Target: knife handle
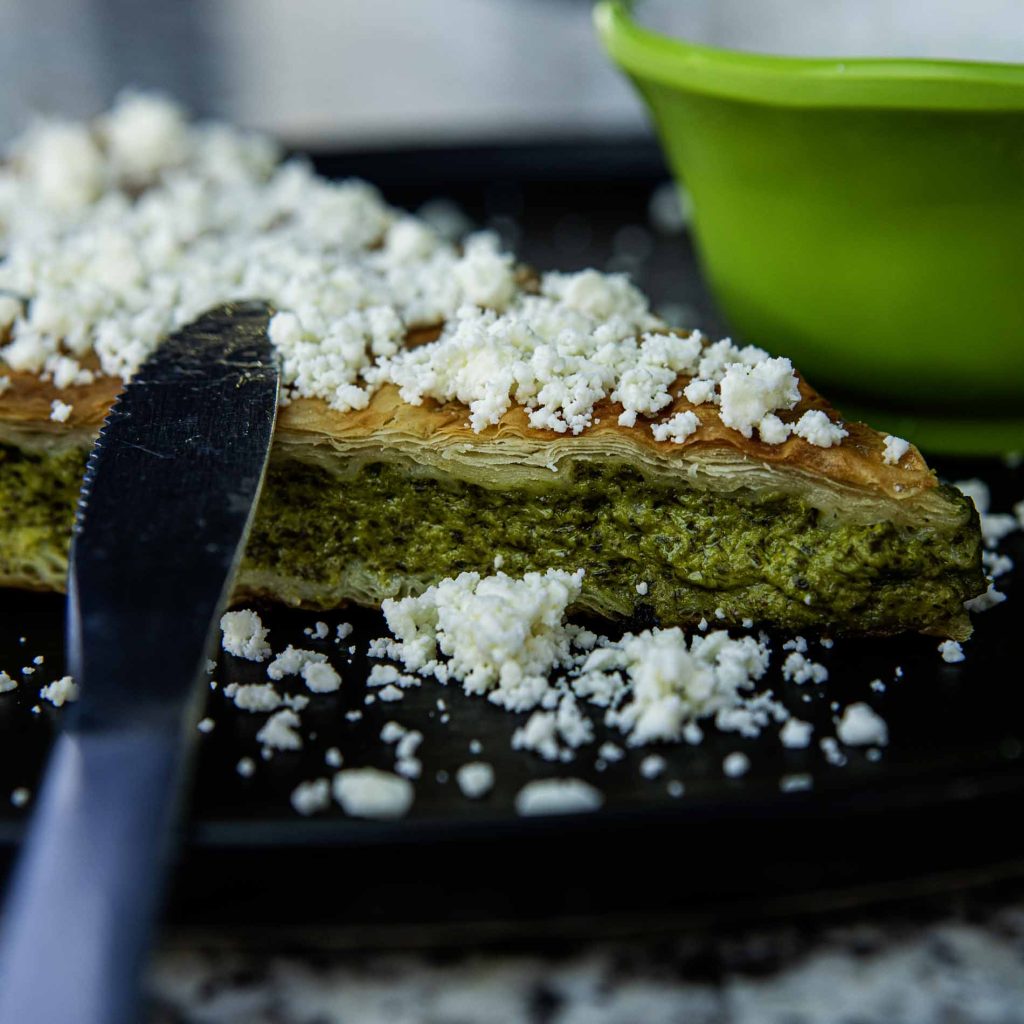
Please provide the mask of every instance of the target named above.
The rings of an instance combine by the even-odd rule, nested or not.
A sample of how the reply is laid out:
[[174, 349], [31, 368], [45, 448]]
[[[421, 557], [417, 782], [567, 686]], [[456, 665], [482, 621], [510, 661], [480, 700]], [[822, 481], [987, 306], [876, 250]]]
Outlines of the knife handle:
[[108, 731], [66, 731], [57, 738], [22, 851], [11, 881], [0, 938], [0, 1024], [137, 1024], [139, 977], [160, 895], [160, 881], [180, 779], [184, 745], [176, 728], [137, 728]]

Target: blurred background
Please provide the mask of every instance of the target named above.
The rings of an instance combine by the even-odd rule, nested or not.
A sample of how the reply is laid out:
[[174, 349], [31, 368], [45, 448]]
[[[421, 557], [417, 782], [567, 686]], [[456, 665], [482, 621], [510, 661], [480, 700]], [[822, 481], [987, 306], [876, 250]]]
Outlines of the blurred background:
[[[0, 56], [6, 81], [0, 99], [0, 137], [9, 138], [33, 111], [83, 117], [99, 110], [126, 84], [167, 90], [201, 115], [223, 117], [272, 132], [288, 143], [344, 149], [493, 140], [639, 136], [649, 131], [639, 102], [594, 40], [590, 0], [443, 0], [215, 0], [158, 4], [118, 0], [3, 0], [0, 4]], [[1017, 0], [814, 0], [653, 0], [640, 6], [640, 16], [649, 23], [705, 42], [794, 53], [859, 52], [866, 55], [956, 56], [1018, 61], [1024, 51], [1024, 4]]]

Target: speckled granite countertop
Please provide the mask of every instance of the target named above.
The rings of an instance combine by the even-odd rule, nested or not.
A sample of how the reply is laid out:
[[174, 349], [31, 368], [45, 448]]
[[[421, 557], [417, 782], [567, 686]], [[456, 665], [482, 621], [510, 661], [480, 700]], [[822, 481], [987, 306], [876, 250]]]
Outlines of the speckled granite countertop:
[[946, 897], [921, 905], [835, 916], [803, 924], [780, 923], [714, 937], [687, 935], [654, 943], [598, 943], [542, 952], [506, 951], [385, 952], [357, 954], [314, 943], [300, 951], [255, 951], [212, 937], [170, 936], [152, 973], [153, 1024], [601, 1024], [1011, 1024], [1024, 1020], [1024, 890], [1009, 893]]

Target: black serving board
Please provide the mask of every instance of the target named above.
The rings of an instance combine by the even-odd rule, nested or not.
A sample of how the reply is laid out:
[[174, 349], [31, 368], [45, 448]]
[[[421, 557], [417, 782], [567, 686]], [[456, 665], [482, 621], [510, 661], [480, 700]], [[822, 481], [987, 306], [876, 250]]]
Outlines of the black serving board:
[[[655, 781], [641, 777], [639, 751], [598, 771], [595, 745], [564, 766], [510, 748], [511, 733], [523, 721], [453, 687], [427, 683], [397, 703], [364, 705], [367, 641], [386, 632], [379, 613], [358, 609], [319, 615], [259, 605], [276, 651], [291, 643], [328, 652], [346, 680], [339, 694], [313, 697], [303, 717], [304, 750], [261, 761], [255, 735], [266, 716], [246, 715], [212, 690], [207, 711], [217, 726], [200, 740], [184, 841], [168, 911], [170, 921], [271, 930], [320, 927], [357, 944], [593, 934], [717, 923], [1024, 875], [1024, 852], [1016, 822], [1024, 793], [1024, 690], [1018, 640], [1024, 633], [1024, 593], [1019, 572], [999, 582], [1011, 600], [980, 616], [963, 664], [944, 664], [934, 638], [837, 639], [831, 651], [811, 646], [831, 675], [824, 686], [785, 684], [779, 674], [784, 636], [776, 635], [769, 684], [797, 715], [816, 724], [815, 741], [807, 751], [785, 750], [773, 728], [754, 741], [709, 730], [703, 745], [662, 747], [668, 769]], [[439, 193], [459, 202], [475, 220], [501, 230], [525, 258], [540, 268], [594, 265], [630, 270], [656, 302], [689, 306], [713, 332], [721, 327], [701, 284], [687, 237], [649, 235], [649, 251], [622, 245], [622, 226], [647, 226], [647, 200], [666, 175], [650, 143], [327, 156], [318, 162], [330, 174], [358, 174], [378, 182], [392, 201], [413, 207]], [[0, 667], [14, 675], [40, 653], [45, 663], [14, 693], [0, 696], [0, 864], [9, 863], [30, 810], [14, 808], [8, 796], [19, 785], [35, 790], [60, 712], [46, 704], [33, 714], [38, 686], [62, 675], [62, 597], [0, 590]], [[378, 740], [382, 724], [393, 719], [423, 732], [422, 774], [409, 818], [391, 823], [347, 820], [338, 807], [308, 819], [293, 812], [288, 799], [297, 782], [332, 774], [323, 759], [328, 746], [340, 747], [347, 766], [393, 766], [393, 751]], [[526, 781], [558, 774], [584, 778], [605, 792], [605, 807], [597, 814], [547, 819], [517, 819], [512, 799]], [[815, 742], [834, 732], [832, 704], [866, 700], [888, 720], [892, 742], [877, 761], [854, 749], [843, 766], [829, 765]], [[997, 511], [1024, 497], [1024, 472], [996, 462], [937, 462], [949, 480], [979, 475], [991, 484]], [[486, 760], [496, 768], [495, 790], [480, 802], [463, 798], [454, 780], [456, 768], [470, 760]], [[266, 667], [223, 657], [212, 677], [220, 684], [263, 680]], [[750, 756], [750, 772], [737, 780], [723, 775], [722, 758], [738, 749]], [[353, 622], [353, 658], [332, 641], [335, 624]], [[780, 792], [782, 775], [812, 775], [810, 792]], [[327, 641], [315, 641], [303, 632], [319, 617], [332, 627]], [[1002, 548], [1024, 567], [1024, 540], [1016, 534]], [[242, 778], [234, 768], [243, 755], [256, 760], [254, 777]], [[669, 795], [672, 779], [685, 785], [683, 796]], [[869, 686], [878, 677], [887, 684], [882, 694]], [[295, 680], [280, 685], [300, 693]]]

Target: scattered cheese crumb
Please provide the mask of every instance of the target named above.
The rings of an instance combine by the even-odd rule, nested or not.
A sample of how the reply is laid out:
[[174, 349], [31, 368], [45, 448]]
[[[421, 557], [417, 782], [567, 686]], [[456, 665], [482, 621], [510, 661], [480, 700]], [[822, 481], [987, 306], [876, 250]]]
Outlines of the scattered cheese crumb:
[[18, 687], [18, 681], [9, 676], [5, 671], [0, 671], [0, 693], [6, 693], [12, 691]]
[[650, 754], [644, 758], [641, 762], [639, 770], [641, 775], [646, 779], [654, 779], [663, 774], [666, 767], [666, 763], [665, 758], [657, 754]]
[[866, 703], [858, 702], [847, 706], [837, 726], [837, 736], [847, 746], [885, 746], [888, 742], [888, 728], [886, 722]]
[[197, 730], [203, 734], [209, 734], [215, 729], [215, 721], [209, 717], [205, 717], [197, 723]]
[[308, 689], [315, 693], [328, 693], [337, 691], [341, 685], [341, 677], [330, 664], [323, 662], [311, 662], [306, 663], [302, 668], [301, 675]]
[[331, 794], [329, 781], [325, 777], [300, 783], [291, 793], [290, 800], [293, 808], [301, 815], [308, 816], [321, 812], [330, 806]]
[[938, 645], [938, 649], [941, 655], [943, 661], [951, 664], [961, 662], [965, 660], [965, 655], [959, 642], [952, 640], [946, 640]]
[[243, 609], [225, 613], [219, 622], [222, 633], [222, 647], [229, 654], [256, 662], [262, 662], [270, 656], [271, 648], [266, 638], [270, 630], [263, 626], [259, 616], [253, 609]]
[[254, 775], [256, 766], [254, 760], [250, 757], [243, 757], [236, 763], [236, 770], [238, 774], [244, 778], [248, 778]]
[[302, 748], [302, 739], [297, 730], [300, 723], [299, 716], [289, 708], [284, 708], [271, 716], [257, 734], [256, 739], [266, 747], [278, 750], [296, 750]]
[[677, 444], [682, 444], [697, 431], [700, 425], [700, 421], [694, 412], [687, 410], [676, 414], [664, 422], [653, 424], [651, 428], [655, 440], [662, 442], [666, 441]]
[[808, 747], [813, 733], [813, 727], [811, 723], [794, 718], [790, 718], [785, 723], [780, 733], [780, 738], [784, 747], [792, 749], [802, 749]]
[[38, 695], [43, 699], [49, 701], [56, 707], [61, 707], [66, 702], [72, 702], [78, 699], [79, 693], [78, 687], [70, 675], [64, 677], [41, 688]]
[[730, 778], [738, 778], [743, 776], [749, 771], [750, 765], [749, 757], [741, 751], [735, 751], [726, 756], [723, 762], [723, 773]]
[[822, 410], [808, 410], [800, 418], [791, 428], [794, 435], [801, 437], [813, 445], [826, 448], [840, 444], [843, 438], [849, 434], [841, 424], [833, 423]]
[[25, 787], [18, 787], [11, 792], [10, 801], [13, 806], [17, 808], [21, 808], [27, 805], [31, 797], [31, 793], [29, 789]]
[[989, 610], [1007, 600], [1007, 595], [996, 589], [994, 585], [990, 583], [985, 593], [964, 602], [964, 608], [970, 613], [981, 613]]
[[910, 449], [910, 443], [903, 439], [892, 435], [887, 435], [884, 440], [883, 463], [890, 465], [897, 465]]
[[571, 778], [550, 778], [529, 782], [516, 794], [515, 809], [520, 816], [548, 815], [582, 813], [596, 811], [603, 804], [603, 796], [600, 791], [582, 780]]
[[779, 787], [782, 792], [793, 792], [806, 791], [811, 789], [813, 785], [813, 780], [810, 775], [803, 773], [783, 775], [779, 781]]
[[336, 768], [340, 768], [343, 762], [343, 756], [338, 747], [331, 747], [325, 752], [324, 761], [329, 767]]
[[637, 584], [635, 588], [638, 595], [643, 596], [647, 596], [649, 589], [648, 582], [644, 581]]
[[478, 799], [490, 792], [494, 784], [494, 771], [490, 764], [482, 762], [470, 762], [461, 766], [456, 772], [456, 781], [463, 795], [470, 799]]
[[268, 666], [267, 673], [269, 678], [276, 681], [282, 679], [286, 676], [302, 674], [307, 665], [314, 663], [324, 664], [328, 661], [325, 654], [319, 652], [295, 648], [289, 644], [283, 653], [278, 654]]
[[50, 420], [55, 422], [62, 423], [67, 421], [73, 410], [73, 406], [55, 398], [51, 403]]
[[414, 789], [409, 781], [396, 775], [373, 768], [343, 769], [334, 775], [332, 786], [334, 798], [349, 816], [377, 819], [392, 819], [404, 816], [412, 805], [414, 797]]

